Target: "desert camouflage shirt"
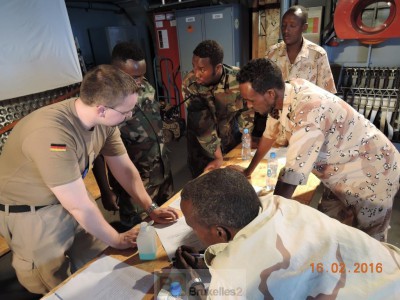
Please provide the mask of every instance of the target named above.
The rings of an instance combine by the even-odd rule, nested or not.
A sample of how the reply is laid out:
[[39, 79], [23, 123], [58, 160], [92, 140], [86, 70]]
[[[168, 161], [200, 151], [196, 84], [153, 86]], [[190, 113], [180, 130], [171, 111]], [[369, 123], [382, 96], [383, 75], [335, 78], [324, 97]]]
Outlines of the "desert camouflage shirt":
[[244, 299], [353, 299], [398, 299], [400, 294], [400, 249], [391, 245], [379, 242], [355, 228], [342, 224], [307, 205], [275, 195], [270, 194], [260, 198], [264, 210], [250, 223], [238, 231], [230, 242], [211, 245], [205, 252], [205, 262], [208, 266], [211, 276], [207, 299]]
[[321, 47], [303, 38], [303, 45], [293, 64], [292, 65], [287, 54], [286, 46], [285, 42], [281, 42], [270, 47], [270, 48], [266, 53], [266, 58], [268, 58], [275, 62], [281, 69], [284, 80], [299, 78], [305, 79], [332, 93], [337, 93], [332, 73], [330, 67], [326, 51]]
[[224, 153], [236, 146], [234, 136], [239, 129], [242, 132], [244, 128], [249, 128], [250, 133], [253, 127], [254, 115], [254, 110], [248, 110], [243, 99], [240, 94], [239, 88], [239, 84], [235, 77], [240, 68], [223, 65], [223, 74], [219, 83], [216, 85], [208, 87], [197, 84], [192, 70], [183, 80], [182, 89], [184, 99], [191, 98], [185, 103], [188, 111], [187, 124], [187, 128], [195, 133], [200, 144], [210, 157], [214, 157], [214, 153], [219, 145]]
[[170, 171], [170, 164], [166, 155], [167, 150], [164, 144], [162, 127], [163, 126], [160, 114], [160, 106], [158, 101], [154, 98], [155, 90], [145, 78], [139, 92], [138, 102], [134, 109], [132, 118], [123, 123], [120, 129], [122, 139], [127, 149], [129, 156], [139, 171], [142, 178], [150, 178], [150, 184], [154, 185], [162, 183]]
[[400, 172], [399, 165], [400, 157], [399, 153], [387, 137], [368, 120], [340, 98], [326, 91], [303, 79], [297, 79], [285, 84], [285, 93], [282, 114], [279, 121], [289, 143], [286, 159], [286, 164], [280, 173], [279, 180], [294, 185], [306, 184], [310, 172], [314, 173], [338, 198], [348, 205], [359, 206], [361, 202], [367, 202], [372, 209], [368, 213], [374, 214], [373, 209], [390, 204], [398, 189]]

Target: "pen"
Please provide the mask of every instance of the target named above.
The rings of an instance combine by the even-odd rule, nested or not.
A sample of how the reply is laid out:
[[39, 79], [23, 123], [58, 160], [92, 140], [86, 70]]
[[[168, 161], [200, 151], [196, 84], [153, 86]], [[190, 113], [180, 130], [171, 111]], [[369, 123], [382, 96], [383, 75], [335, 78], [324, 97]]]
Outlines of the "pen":
[[[196, 258], [199, 258], [204, 259], [204, 254], [196, 253], [189, 253], [190, 255]], [[173, 262], [177, 261], [176, 260], [176, 258], [174, 257], [170, 260]]]
[[196, 253], [190, 253], [191, 256], [204, 259], [204, 254]]
[[56, 292], [54, 294], [57, 298], [62, 300], [62, 296], [61, 298]]

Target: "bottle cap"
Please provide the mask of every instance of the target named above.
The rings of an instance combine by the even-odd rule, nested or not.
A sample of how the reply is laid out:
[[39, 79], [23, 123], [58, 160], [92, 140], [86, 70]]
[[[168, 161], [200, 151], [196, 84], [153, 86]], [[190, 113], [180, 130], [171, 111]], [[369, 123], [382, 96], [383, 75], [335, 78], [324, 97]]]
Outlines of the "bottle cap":
[[244, 132], [243, 130], [244, 134], [248, 134], [249, 132], [248, 128], [244, 128]]
[[276, 153], [275, 152], [271, 152], [270, 154], [270, 158], [273, 158], [271, 159], [276, 158]]
[[175, 281], [170, 284], [170, 291], [171, 295], [175, 297], [181, 295], [182, 291], [182, 289], [180, 283], [177, 281]]
[[147, 222], [141, 222], [140, 229], [140, 231], [146, 231], [148, 224]]

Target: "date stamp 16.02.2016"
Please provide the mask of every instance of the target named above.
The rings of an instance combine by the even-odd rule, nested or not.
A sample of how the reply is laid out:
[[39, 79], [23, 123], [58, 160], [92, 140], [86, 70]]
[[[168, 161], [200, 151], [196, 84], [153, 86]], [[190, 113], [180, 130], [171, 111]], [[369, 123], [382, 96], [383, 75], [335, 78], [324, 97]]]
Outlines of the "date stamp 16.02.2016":
[[342, 262], [335, 262], [328, 264], [320, 262], [313, 263], [310, 264], [311, 271], [312, 273], [316, 272], [321, 273], [325, 272], [336, 273], [354, 273], [359, 274], [374, 273], [383, 273], [383, 268], [382, 263], [374, 263], [356, 262], [351, 265], [347, 265]]

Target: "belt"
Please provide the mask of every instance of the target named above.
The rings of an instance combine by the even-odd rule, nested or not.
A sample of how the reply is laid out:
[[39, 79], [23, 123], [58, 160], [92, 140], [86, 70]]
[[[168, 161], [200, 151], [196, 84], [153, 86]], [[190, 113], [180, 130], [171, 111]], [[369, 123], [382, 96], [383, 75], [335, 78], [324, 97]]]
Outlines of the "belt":
[[[17, 213], [30, 212], [32, 207], [36, 210], [38, 210], [47, 206], [48, 205], [42, 206], [38, 206], [20, 205], [9, 205], [9, 210], [7, 210], [11, 213]], [[2, 204], [0, 204], [0, 211], [6, 211], [6, 205]]]

